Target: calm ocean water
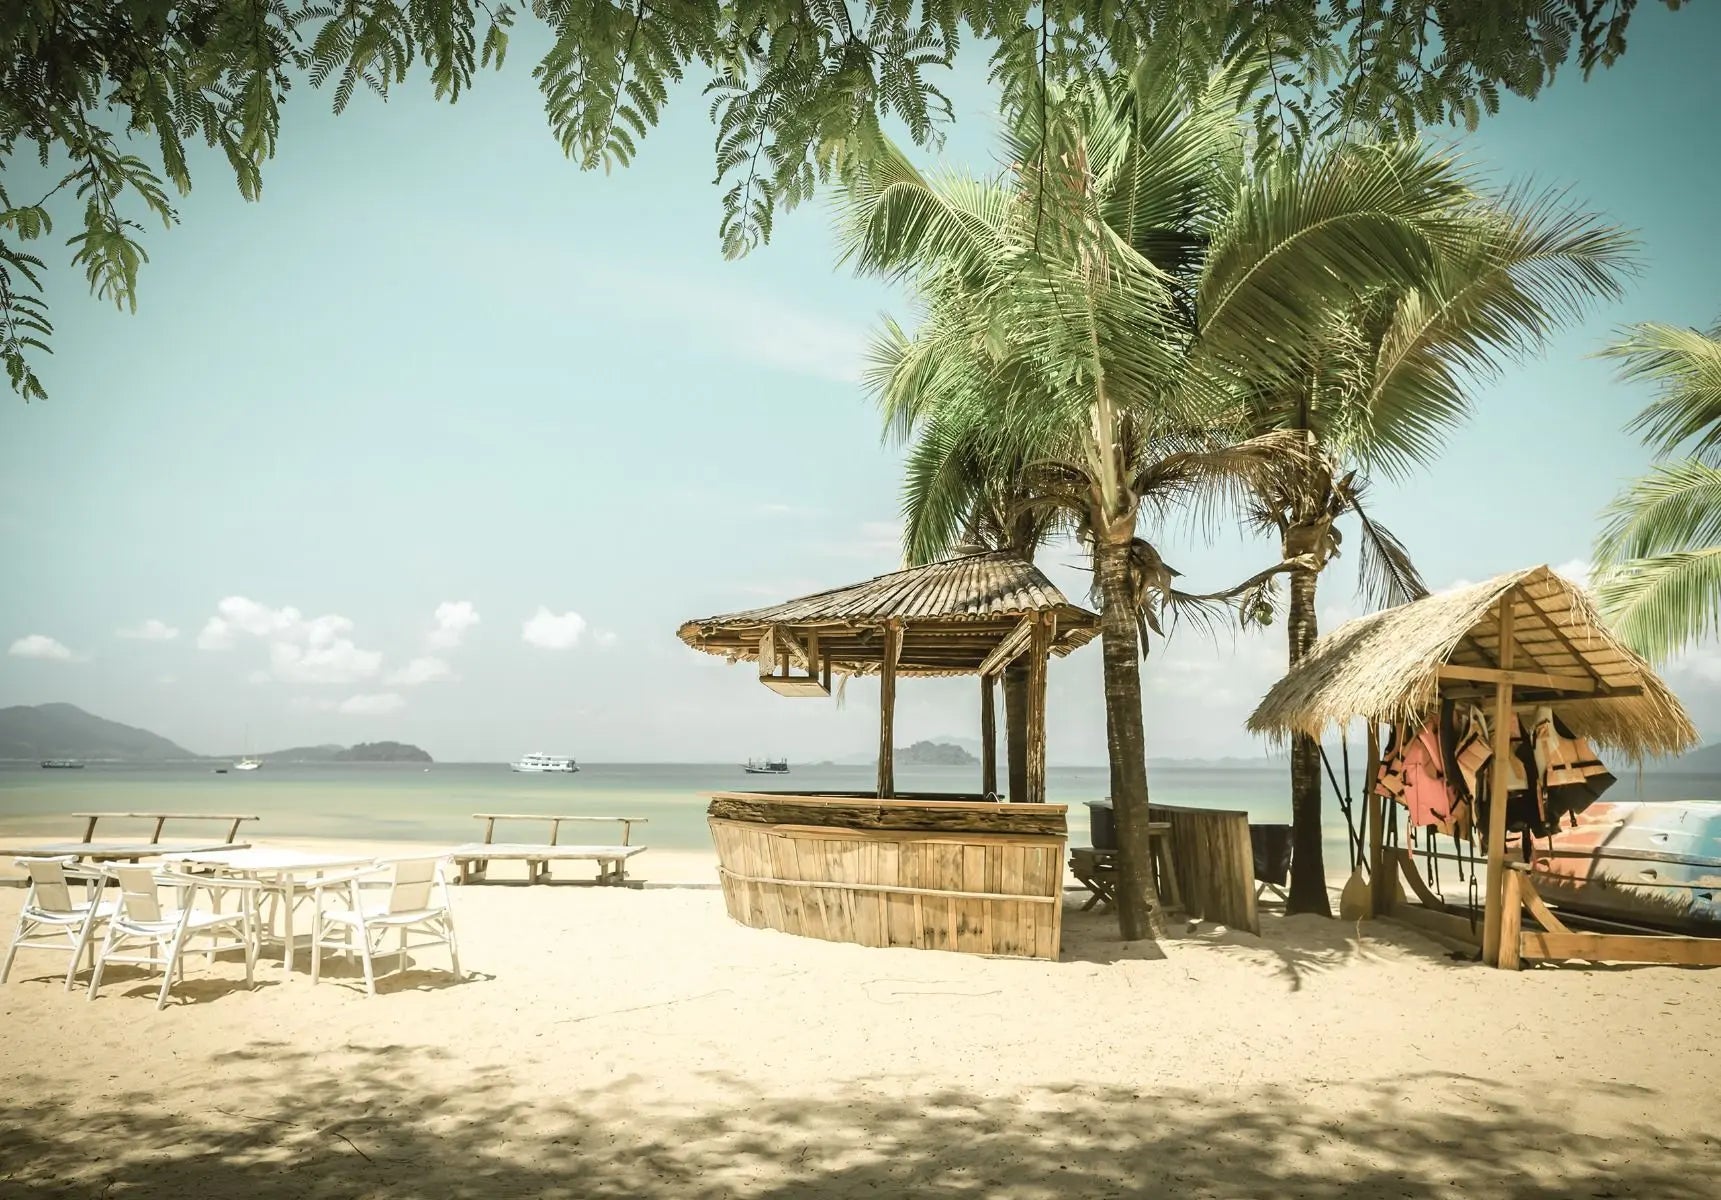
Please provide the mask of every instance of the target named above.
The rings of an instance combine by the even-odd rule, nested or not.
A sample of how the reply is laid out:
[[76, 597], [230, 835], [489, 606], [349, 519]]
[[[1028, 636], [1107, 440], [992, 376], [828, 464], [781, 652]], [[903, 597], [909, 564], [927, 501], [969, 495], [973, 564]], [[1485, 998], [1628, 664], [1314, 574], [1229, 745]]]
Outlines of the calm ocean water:
[[[748, 776], [733, 764], [591, 764], [570, 776], [518, 775], [502, 764], [436, 764], [428, 770], [411, 764], [267, 765], [255, 773], [215, 774], [209, 765], [111, 766], [93, 764], [81, 770], [45, 770], [34, 764], [0, 764], [0, 831], [27, 835], [77, 836], [82, 825], [68, 814], [80, 811], [158, 811], [256, 814], [253, 837], [326, 837], [356, 840], [467, 841], [482, 835], [472, 812], [536, 812], [649, 818], [636, 840], [665, 849], [710, 849], [703, 793], [724, 789], [867, 791], [873, 784], [872, 768], [860, 766], [796, 766], [787, 778]], [[1255, 821], [1289, 821], [1288, 780], [1278, 770], [1157, 767], [1150, 772], [1151, 795], [1162, 803], [1246, 810]], [[1623, 774], [1609, 799], [1721, 799], [1721, 775], [1647, 775]], [[1048, 772], [1049, 800], [1071, 805], [1072, 840], [1086, 841], [1086, 801], [1101, 799], [1108, 790], [1104, 768], [1052, 768]], [[976, 768], [909, 767], [898, 770], [899, 790], [953, 793], [978, 787]], [[1328, 866], [1343, 862], [1344, 824], [1337, 805], [1328, 800]], [[1353, 786], [1361, 796], [1360, 770]]]

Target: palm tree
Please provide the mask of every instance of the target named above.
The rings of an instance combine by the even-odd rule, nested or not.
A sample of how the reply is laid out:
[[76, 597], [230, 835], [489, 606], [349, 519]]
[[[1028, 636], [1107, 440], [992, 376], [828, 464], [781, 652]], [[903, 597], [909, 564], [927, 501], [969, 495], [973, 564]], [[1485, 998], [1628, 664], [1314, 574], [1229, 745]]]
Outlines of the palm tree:
[[1679, 652], [1701, 637], [1721, 632], [1721, 323], [1707, 333], [1647, 322], [1636, 326], [1605, 354], [1623, 360], [1622, 377], [1656, 384], [1661, 394], [1630, 425], [1660, 457], [1672, 456], [1689, 443], [1689, 458], [1657, 465], [1611, 505], [1597, 547], [1600, 604], [1622, 638], [1645, 657], [1660, 660]]
[[[1060, 530], [1062, 523], [1057, 511], [1034, 506], [1023, 479], [1024, 462], [993, 463], [983, 428], [966, 419], [968, 412], [951, 406], [930, 412], [907, 457], [903, 507], [905, 559], [912, 564], [930, 563], [965, 545], [1008, 552], [1032, 562], [1039, 547]], [[1018, 657], [1003, 669], [1001, 681], [1005, 712], [1006, 794], [1015, 798], [1026, 794], [1026, 726], [1029, 677], [1026, 660]], [[889, 322], [875, 341], [868, 378], [872, 391], [888, 393], [896, 366], [912, 345], [895, 322]]]
[[1152, 546], [1137, 536], [1139, 522], [1167, 502], [1220, 492], [1246, 468], [1284, 453], [1282, 438], [1233, 454], [1238, 398], [1246, 381], [1276, 380], [1300, 363], [1295, 349], [1320, 332], [1316, 315], [1385, 286], [1420, 284], [1471, 190], [1452, 161], [1418, 144], [1320, 146], [1301, 157], [1251, 162], [1238, 119], [1238, 84], [1219, 80], [1206, 94], [1187, 97], [1165, 73], [1142, 71], [1129, 78], [1085, 82], [1023, 119], [1006, 141], [1013, 168], [1003, 179], [928, 178], [888, 151], [851, 187], [845, 202], [846, 256], [859, 270], [902, 281], [921, 299], [925, 314], [881, 400], [898, 427], [912, 430], [951, 406], [982, 410], [991, 461], [1032, 463], [1033, 494], [1073, 515], [1092, 556], [1101, 613], [1109, 760], [1121, 851], [1120, 924], [1126, 939], [1156, 934], [1162, 923], [1148, 868], [1147, 786], [1139, 668], [1142, 629], [1169, 590], [1170, 573]]
[[[1367, 475], [1376, 472], [1398, 479], [1436, 456], [1445, 433], [1468, 415], [1471, 386], [1513, 359], [1538, 349], [1556, 328], [1579, 318], [1592, 300], [1618, 296], [1633, 245], [1627, 236], [1548, 194], [1510, 193], [1470, 205], [1463, 223], [1438, 243], [1432, 271], [1419, 287], [1386, 287], [1334, 307], [1319, 332], [1304, 347], [1304, 369], [1248, 395], [1246, 428], [1255, 435], [1279, 429], [1303, 439], [1306, 453], [1283, 460], [1283, 470], [1264, 475], [1249, 516], [1258, 527], [1278, 533], [1284, 558], [1303, 564], [1290, 572], [1287, 630], [1290, 666], [1298, 664], [1315, 641], [1317, 580], [1342, 546], [1340, 519], [1354, 518], [1361, 546], [1358, 561], [1362, 599], [1374, 607], [1403, 603], [1427, 592], [1403, 545], [1366, 511]], [[1322, 850], [1322, 788], [1319, 744], [1301, 733], [1291, 739], [1293, 870], [1287, 911], [1330, 913]]]

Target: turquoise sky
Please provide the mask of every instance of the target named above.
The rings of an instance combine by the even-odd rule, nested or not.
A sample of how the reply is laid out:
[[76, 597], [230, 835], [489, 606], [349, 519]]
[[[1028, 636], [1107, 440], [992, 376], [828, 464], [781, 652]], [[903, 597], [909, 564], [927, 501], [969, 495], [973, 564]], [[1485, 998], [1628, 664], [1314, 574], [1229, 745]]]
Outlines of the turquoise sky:
[[[673, 638], [679, 622], [868, 576], [895, 566], [898, 461], [854, 378], [867, 328], [899, 299], [833, 270], [829, 221], [820, 205], [782, 216], [773, 244], [739, 264], [721, 260], [705, 101], [688, 89], [627, 171], [582, 175], [549, 137], [523, 37], [506, 72], [451, 108], [414, 86], [332, 118], [324, 94], [295, 90], [261, 203], [242, 202], [220, 162], [205, 156], [177, 230], [151, 230], [138, 314], [97, 303], [58, 258], [49, 290], [57, 328], [47, 404], [0, 403], [0, 648], [0, 704], [67, 700], [206, 752], [382, 737], [416, 741], [441, 759], [498, 759], [536, 748], [592, 760], [723, 759], [780, 751], [805, 759], [864, 752], [875, 735], [876, 684], [852, 686], [846, 706], [781, 699]], [[1512, 102], [1464, 145], [1501, 183], [1529, 175], [1641, 232], [1644, 266], [1629, 295], [1477, 395], [1479, 417], [1422, 478], [1377, 495], [1377, 514], [1407, 542], [1433, 585], [1586, 557], [1601, 506], [1647, 460], [1621, 427], [1646, 398], [1589, 357], [1618, 325], [1644, 319], [1706, 325], [1721, 315], [1720, 7], [1644, 5], [1623, 62], [1585, 85], [1574, 73], [1535, 103]], [[1183, 634], [1149, 660], [1147, 713], [1152, 754], [1258, 754], [1241, 721], [1283, 662], [1282, 629], [1213, 645]], [[1097, 651], [1054, 666], [1051, 760], [1075, 764], [1105, 759]], [[977, 732], [973, 681], [905, 684], [898, 725], [904, 738]], [[960, 117], [944, 151], [950, 163], [990, 169], [994, 118], [977, 57], [951, 83]], [[1235, 537], [1197, 547], [1171, 532], [1167, 557], [1199, 586], [1218, 586], [1267, 563], [1272, 548]], [[1706, 649], [1669, 669], [1707, 737], [1721, 736], [1721, 657]], [[1322, 585], [1328, 623], [1354, 609], [1352, 568], [1339, 562]], [[1076, 552], [1046, 556], [1072, 597], [1086, 592]]]

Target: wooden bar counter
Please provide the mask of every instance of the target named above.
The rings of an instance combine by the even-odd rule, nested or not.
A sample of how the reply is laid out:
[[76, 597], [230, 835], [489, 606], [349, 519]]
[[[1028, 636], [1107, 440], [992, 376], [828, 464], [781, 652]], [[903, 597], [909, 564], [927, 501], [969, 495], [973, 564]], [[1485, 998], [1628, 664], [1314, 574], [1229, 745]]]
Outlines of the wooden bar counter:
[[1061, 943], [1063, 861], [1067, 832], [1065, 805], [1009, 804], [958, 796], [879, 799], [870, 795], [725, 792], [711, 794], [708, 814], [727, 911], [734, 920], [753, 927], [876, 947], [895, 946], [1057, 960]]

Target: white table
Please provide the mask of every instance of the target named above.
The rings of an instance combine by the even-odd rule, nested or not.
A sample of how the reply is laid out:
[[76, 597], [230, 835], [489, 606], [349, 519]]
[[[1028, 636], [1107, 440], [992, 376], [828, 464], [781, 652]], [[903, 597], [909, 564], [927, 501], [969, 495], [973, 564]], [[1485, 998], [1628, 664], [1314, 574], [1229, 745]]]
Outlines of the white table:
[[[290, 979], [297, 954], [294, 917], [296, 906], [310, 896], [324, 875], [375, 865], [378, 860], [373, 856], [336, 855], [259, 847], [243, 850], [191, 853], [174, 856], [180, 863], [232, 875], [258, 883], [265, 892], [273, 892], [281, 897], [283, 914], [283, 974]], [[314, 925], [311, 936], [318, 936]]]

